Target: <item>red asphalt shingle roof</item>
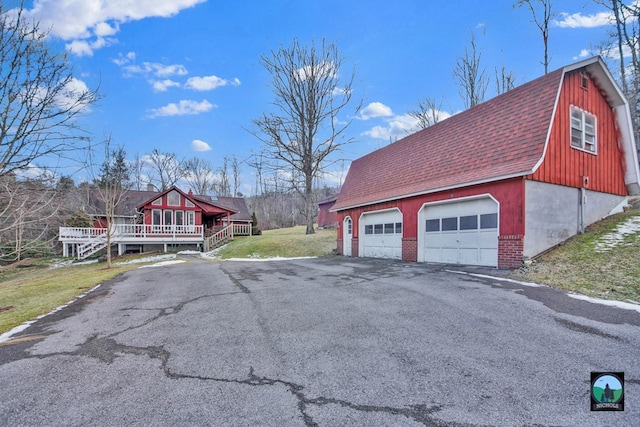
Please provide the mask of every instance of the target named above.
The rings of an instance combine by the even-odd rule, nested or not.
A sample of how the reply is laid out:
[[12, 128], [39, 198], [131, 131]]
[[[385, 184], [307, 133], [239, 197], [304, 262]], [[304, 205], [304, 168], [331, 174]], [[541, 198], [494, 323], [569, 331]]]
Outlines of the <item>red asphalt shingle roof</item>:
[[337, 210], [405, 197], [414, 194], [419, 194], [522, 174], [530, 173], [543, 155], [548, 132], [551, 125], [556, 100], [563, 74], [563, 69], [559, 69], [402, 139], [356, 160], [351, 165], [340, 194], [332, 210]]

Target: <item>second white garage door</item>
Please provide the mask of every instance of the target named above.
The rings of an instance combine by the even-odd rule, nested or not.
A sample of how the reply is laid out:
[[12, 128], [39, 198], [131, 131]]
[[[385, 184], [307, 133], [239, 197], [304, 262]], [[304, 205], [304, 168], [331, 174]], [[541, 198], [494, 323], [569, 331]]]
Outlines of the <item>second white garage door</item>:
[[449, 263], [470, 265], [497, 266], [498, 258], [498, 205], [496, 201], [489, 197], [441, 204], [428, 205], [423, 208], [420, 215], [420, 231], [419, 235], [422, 255], [420, 260], [430, 262]]
[[363, 214], [360, 220], [360, 241], [361, 249], [360, 253], [362, 257], [402, 259], [402, 214], [396, 209], [386, 211], [367, 213]]

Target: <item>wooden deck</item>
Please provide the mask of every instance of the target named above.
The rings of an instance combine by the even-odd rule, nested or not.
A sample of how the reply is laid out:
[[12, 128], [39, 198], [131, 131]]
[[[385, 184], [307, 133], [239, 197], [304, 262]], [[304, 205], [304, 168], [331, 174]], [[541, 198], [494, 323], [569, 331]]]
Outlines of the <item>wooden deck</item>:
[[[212, 236], [206, 237], [203, 226], [183, 225], [156, 225], [134, 224], [113, 224], [111, 232], [110, 243], [118, 246], [118, 253], [122, 254], [126, 249], [126, 245], [163, 245], [166, 253], [170, 245], [196, 245], [206, 251], [238, 236], [251, 236], [251, 224], [234, 224], [219, 231]], [[58, 240], [63, 244], [63, 256], [67, 257], [72, 256], [82, 259], [105, 248], [107, 244], [107, 228], [60, 227]]]

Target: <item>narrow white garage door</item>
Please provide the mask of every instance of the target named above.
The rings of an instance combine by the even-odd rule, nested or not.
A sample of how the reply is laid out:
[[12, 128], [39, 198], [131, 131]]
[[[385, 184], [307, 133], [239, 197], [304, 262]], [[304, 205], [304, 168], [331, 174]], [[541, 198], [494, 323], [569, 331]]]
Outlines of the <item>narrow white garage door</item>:
[[361, 251], [361, 256], [366, 257], [402, 259], [402, 214], [397, 210], [390, 210], [382, 212], [367, 213], [362, 216], [360, 221]]
[[498, 204], [491, 198], [487, 197], [479, 199], [426, 206], [422, 209], [421, 220], [421, 233], [424, 261], [431, 262], [463, 264], [468, 265], [497, 266], [498, 258]]

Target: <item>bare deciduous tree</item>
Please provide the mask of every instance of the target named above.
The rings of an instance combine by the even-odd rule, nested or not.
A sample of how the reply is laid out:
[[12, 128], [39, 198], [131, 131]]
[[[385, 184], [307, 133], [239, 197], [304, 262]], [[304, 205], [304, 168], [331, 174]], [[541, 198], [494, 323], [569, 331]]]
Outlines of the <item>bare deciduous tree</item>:
[[[604, 6], [610, 10], [612, 15], [612, 23], [615, 27], [613, 34], [615, 46], [611, 49], [606, 49], [605, 56], [611, 58], [616, 58], [618, 62], [619, 80], [621, 86], [629, 103], [634, 125], [634, 134], [637, 142], [640, 138], [640, 6], [636, 1], [610, 0], [594, 0], [595, 2]], [[637, 150], [640, 154], [640, 146]]]
[[504, 66], [499, 70], [496, 66], [495, 70], [495, 74], [496, 92], [499, 95], [508, 91], [514, 88], [516, 79], [513, 73], [509, 71], [508, 72]]
[[233, 197], [238, 197], [238, 191], [240, 184], [240, 162], [237, 157], [238, 156], [233, 155], [231, 159], [231, 169], [233, 184]]
[[59, 205], [55, 188], [49, 185], [51, 179], [48, 175], [39, 178], [17, 181], [11, 172], [0, 177], [0, 261], [20, 261], [28, 253], [52, 249], [56, 236], [54, 230], [59, 209]]
[[[323, 41], [318, 45], [314, 40], [309, 47], [302, 44], [295, 38], [289, 47], [282, 46], [277, 50], [261, 57], [261, 63], [271, 76], [275, 99], [273, 100], [274, 112], [266, 113], [260, 118], [253, 121], [258, 130], [251, 132], [264, 143], [269, 151], [269, 155], [274, 162], [283, 165], [293, 171], [292, 178], [300, 177], [301, 181], [291, 180], [291, 186], [303, 196], [305, 202], [306, 234], [315, 233], [313, 225], [316, 213], [315, 201], [313, 195], [313, 184], [319, 173], [325, 168], [330, 155], [352, 140], [343, 136], [350, 122], [337, 119], [339, 115], [349, 104], [352, 99], [355, 70], [341, 83], [339, 71], [345, 60], [340, 56], [336, 46]], [[354, 108], [353, 116], [360, 110], [361, 102]]]
[[418, 102], [417, 109], [409, 112], [408, 114], [413, 117], [418, 121], [418, 125], [420, 129], [423, 129], [433, 125], [446, 118], [442, 109], [443, 101], [437, 102], [432, 98], [426, 97]]
[[485, 73], [485, 69], [481, 63], [481, 53], [478, 49], [476, 42], [475, 34], [471, 31], [471, 38], [469, 47], [465, 47], [465, 54], [457, 59], [453, 72], [454, 79], [459, 85], [459, 92], [466, 108], [471, 108], [484, 101], [485, 96], [489, 81], [488, 77]]
[[207, 195], [214, 190], [215, 184], [215, 177], [211, 163], [207, 160], [196, 157], [193, 157], [185, 162], [185, 169], [184, 178], [191, 187], [191, 189], [195, 194], [202, 195]]
[[75, 119], [97, 100], [97, 92], [88, 90], [82, 82], [74, 78], [66, 54], [57, 52], [47, 41], [47, 34], [39, 29], [38, 24], [29, 22], [22, 16], [23, 4], [16, 10], [8, 11], [0, 4], [0, 119], [0, 176], [25, 167], [44, 157], [68, 155], [72, 151], [83, 147], [87, 140], [77, 125]]
[[[94, 176], [95, 190], [100, 200], [104, 205], [104, 211], [106, 226], [106, 242], [107, 268], [111, 268], [111, 247], [112, 237], [115, 232], [115, 218], [118, 208], [122, 203], [131, 187], [128, 166], [124, 161], [126, 154], [123, 147], [112, 148], [111, 143], [111, 137], [107, 137], [104, 142], [104, 160], [100, 168], [99, 175]], [[95, 172], [97, 166], [91, 161], [90, 169]]]
[[168, 189], [177, 183], [184, 175], [184, 160], [179, 160], [175, 153], [161, 153], [155, 148], [149, 156], [150, 165], [149, 176], [148, 178], [150, 183], [155, 186], [157, 190], [162, 191]]
[[549, 25], [555, 14], [552, 10], [552, 0], [518, 0], [514, 5], [514, 7], [518, 7], [527, 6], [532, 15], [532, 21], [540, 31], [543, 39], [544, 51], [543, 61], [541, 63], [544, 67], [545, 74], [547, 74], [550, 61], [548, 50], [549, 29]]
[[225, 156], [223, 159], [223, 164], [218, 168], [217, 173], [217, 179], [214, 183], [213, 189], [217, 196], [226, 197], [231, 195], [231, 191], [229, 177], [229, 158]]

